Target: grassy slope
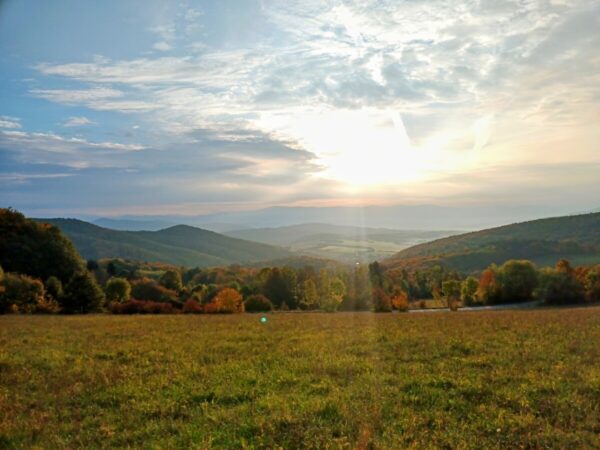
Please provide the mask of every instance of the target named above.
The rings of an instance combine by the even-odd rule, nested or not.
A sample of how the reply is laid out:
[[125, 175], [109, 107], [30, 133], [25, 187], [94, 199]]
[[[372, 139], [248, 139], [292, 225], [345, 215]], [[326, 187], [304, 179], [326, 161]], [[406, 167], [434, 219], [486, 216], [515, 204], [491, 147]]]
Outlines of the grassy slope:
[[81, 254], [88, 259], [94, 259], [118, 257], [146, 261], [159, 261], [171, 264], [191, 266], [213, 266], [256, 261], [287, 257], [291, 254], [283, 249], [263, 244], [236, 239], [206, 230], [188, 226], [177, 226], [154, 232], [148, 231], [120, 231], [107, 229], [82, 221], [71, 219], [38, 219], [56, 225], [72, 240]]
[[0, 316], [0, 447], [78, 448], [121, 447], [170, 448], [388, 448], [592, 448], [600, 446], [600, 365], [600, 308], [419, 315], [417, 314], [275, 314], [263, 325], [255, 315], [223, 316], [60, 317]]
[[501, 263], [508, 259], [517, 258], [530, 259], [542, 265], [554, 264], [558, 258], [567, 257], [575, 263], [600, 263], [600, 213], [589, 214], [536, 220], [453, 236], [414, 246], [398, 253], [383, 263], [388, 267], [437, 263], [441, 263], [460, 270], [475, 270], [484, 268], [493, 263]]

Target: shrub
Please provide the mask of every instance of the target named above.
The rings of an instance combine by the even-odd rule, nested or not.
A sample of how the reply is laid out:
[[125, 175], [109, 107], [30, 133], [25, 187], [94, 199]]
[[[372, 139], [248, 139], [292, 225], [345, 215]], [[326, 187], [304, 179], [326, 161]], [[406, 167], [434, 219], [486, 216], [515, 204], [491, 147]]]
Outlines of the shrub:
[[149, 301], [130, 300], [122, 303], [112, 303], [110, 309], [113, 314], [169, 314], [175, 312], [173, 306], [169, 303]]
[[165, 302], [176, 301], [178, 298], [177, 292], [166, 288], [155, 281], [147, 278], [143, 278], [134, 282], [131, 287], [131, 293], [132, 297], [139, 300], [161, 302]]
[[259, 294], [255, 294], [248, 297], [244, 303], [244, 307], [245, 311], [250, 312], [267, 312], [272, 310], [273, 306], [269, 299], [263, 295]]
[[189, 298], [184, 304], [182, 309], [183, 313], [190, 314], [198, 314], [203, 312], [203, 309], [199, 302], [192, 298]]

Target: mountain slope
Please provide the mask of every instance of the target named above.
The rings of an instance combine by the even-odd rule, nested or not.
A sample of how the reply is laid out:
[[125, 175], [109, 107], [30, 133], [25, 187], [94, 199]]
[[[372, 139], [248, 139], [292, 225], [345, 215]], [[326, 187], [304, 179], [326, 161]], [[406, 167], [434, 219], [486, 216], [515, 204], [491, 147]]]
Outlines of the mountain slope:
[[462, 271], [480, 270], [492, 263], [500, 264], [508, 259], [519, 258], [529, 259], [541, 265], [553, 264], [557, 259], [565, 257], [582, 264], [600, 262], [600, 213], [577, 215], [536, 220], [453, 236], [414, 246], [401, 251], [392, 257], [382, 262], [387, 267], [412, 267], [425, 265], [440, 264]]
[[171, 264], [191, 266], [209, 266], [226, 265], [234, 263], [245, 263], [289, 257], [291, 253], [278, 247], [233, 238], [191, 226], [180, 225], [157, 231], [126, 231], [112, 230], [75, 219], [36, 219], [41, 222], [51, 223], [61, 229], [73, 242], [81, 254], [87, 259], [111, 258], [116, 257], [148, 261], [158, 261]]

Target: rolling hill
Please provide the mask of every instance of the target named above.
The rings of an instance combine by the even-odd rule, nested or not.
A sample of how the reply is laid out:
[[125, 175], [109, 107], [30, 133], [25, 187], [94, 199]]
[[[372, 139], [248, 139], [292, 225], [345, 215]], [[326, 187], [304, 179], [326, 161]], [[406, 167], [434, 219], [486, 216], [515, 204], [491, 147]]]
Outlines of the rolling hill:
[[122, 258], [144, 261], [154, 261], [193, 267], [220, 266], [236, 263], [251, 263], [259, 261], [287, 258], [293, 255], [288, 251], [278, 247], [225, 236], [214, 232], [185, 225], [179, 225], [156, 231], [124, 231], [108, 229], [76, 219], [36, 219], [56, 226], [71, 239], [82, 256], [87, 259]]
[[554, 264], [558, 258], [566, 258], [577, 264], [600, 263], [600, 213], [578, 215], [543, 219], [509, 225], [453, 236], [414, 246], [401, 251], [381, 263], [387, 268], [404, 267], [416, 267], [440, 264], [466, 272], [480, 270], [493, 263], [500, 264], [509, 259], [529, 259], [542, 266]]
[[284, 247], [294, 252], [315, 257], [333, 259], [344, 262], [369, 262], [390, 256], [407, 247], [441, 237], [456, 234], [456, 231], [431, 231], [401, 230], [336, 225], [320, 223], [309, 223], [305, 224], [277, 227], [239, 230], [223, 233], [229, 236]]

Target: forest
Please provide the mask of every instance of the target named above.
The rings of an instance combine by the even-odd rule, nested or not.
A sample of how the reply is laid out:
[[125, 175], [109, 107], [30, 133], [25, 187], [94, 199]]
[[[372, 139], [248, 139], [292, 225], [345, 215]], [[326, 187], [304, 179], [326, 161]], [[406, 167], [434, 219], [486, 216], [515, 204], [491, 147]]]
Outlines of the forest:
[[196, 268], [121, 259], [84, 260], [70, 241], [57, 227], [29, 219], [15, 210], [1, 209], [0, 217], [0, 313], [86, 313], [105, 312], [118, 314], [149, 313], [227, 313], [285, 311], [372, 311], [376, 312], [407, 311], [413, 308], [426, 308], [426, 301], [432, 299], [452, 310], [465, 306], [490, 305], [536, 301], [546, 304], [580, 304], [600, 301], [600, 265], [574, 267], [565, 259], [559, 260], [554, 267], [538, 267], [528, 260], [509, 260], [500, 265], [493, 264], [484, 270], [464, 273], [439, 265], [414, 269], [395, 267], [389, 268], [379, 263], [344, 265], [316, 268], [310, 265], [298, 268], [285, 266], [251, 267], [233, 264], [226, 267]]

